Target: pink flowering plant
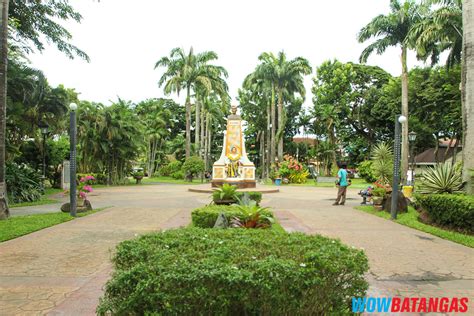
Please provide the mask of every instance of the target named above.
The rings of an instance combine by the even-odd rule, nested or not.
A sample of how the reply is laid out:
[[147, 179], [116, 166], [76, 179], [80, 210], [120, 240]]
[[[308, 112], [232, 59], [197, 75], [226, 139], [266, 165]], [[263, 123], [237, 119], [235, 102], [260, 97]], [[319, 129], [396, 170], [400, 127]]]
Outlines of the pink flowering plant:
[[78, 190], [78, 196], [83, 199], [86, 200], [87, 198], [87, 194], [93, 191], [92, 184], [92, 183], [95, 179], [94, 176], [90, 175], [86, 175], [88, 176], [84, 176], [79, 179]]

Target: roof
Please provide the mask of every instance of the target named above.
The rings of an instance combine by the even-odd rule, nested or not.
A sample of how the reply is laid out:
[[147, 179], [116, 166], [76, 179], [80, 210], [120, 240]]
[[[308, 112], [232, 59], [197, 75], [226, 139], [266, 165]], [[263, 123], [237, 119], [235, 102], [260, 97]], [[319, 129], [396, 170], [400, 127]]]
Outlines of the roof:
[[[451, 141], [451, 139], [446, 139], [442, 138], [438, 140], [439, 146], [440, 147], [448, 147], [450, 144], [451, 143], [451, 147], [455, 148], [454, 147], [456, 143], [456, 139], [452, 139], [452, 142]], [[462, 147], [462, 145], [460, 141], [459, 141], [457, 146], [460, 147]]]
[[[446, 147], [442, 148], [441, 146], [438, 151], [436, 157], [437, 155], [437, 159], [435, 159], [435, 148], [430, 148], [419, 154], [415, 156], [415, 163], [418, 164], [434, 164], [437, 162], [441, 162], [448, 159], [452, 157], [454, 152], [454, 148], [450, 147], [446, 155], [446, 157], [444, 157], [446, 151]], [[457, 153], [459, 154], [462, 150], [461, 148], [458, 148]]]

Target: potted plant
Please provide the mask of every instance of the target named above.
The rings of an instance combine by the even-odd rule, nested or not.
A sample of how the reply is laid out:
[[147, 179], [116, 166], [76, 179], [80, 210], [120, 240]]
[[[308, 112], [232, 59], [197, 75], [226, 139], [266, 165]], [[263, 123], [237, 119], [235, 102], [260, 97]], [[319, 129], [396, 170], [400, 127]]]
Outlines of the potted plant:
[[282, 182], [282, 180], [281, 175], [277, 172], [275, 176], [275, 185], [280, 186]]
[[372, 200], [375, 208], [378, 210], [382, 210], [382, 207], [385, 195], [386, 195], [386, 190], [382, 187], [375, 187], [371, 192], [372, 196]]
[[217, 205], [229, 205], [237, 202], [238, 197], [237, 194], [237, 187], [233, 185], [228, 184], [224, 184], [224, 185], [220, 187], [215, 190], [214, 191], [212, 195], [213, 202]]
[[133, 173], [132, 172], [132, 177], [136, 180], [136, 184], [141, 184], [141, 180], [142, 180], [144, 176], [144, 172], [142, 171], [137, 171]]

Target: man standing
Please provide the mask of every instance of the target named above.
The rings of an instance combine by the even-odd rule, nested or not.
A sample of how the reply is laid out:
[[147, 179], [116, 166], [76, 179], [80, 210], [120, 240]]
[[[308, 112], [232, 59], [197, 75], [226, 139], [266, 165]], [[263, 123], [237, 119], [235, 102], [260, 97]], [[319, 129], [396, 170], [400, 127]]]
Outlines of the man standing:
[[338, 179], [337, 183], [338, 189], [337, 199], [333, 205], [344, 205], [345, 203], [347, 186], [349, 185], [348, 178], [347, 166], [346, 164], [342, 164], [340, 169], [339, 170], [337, 175]]

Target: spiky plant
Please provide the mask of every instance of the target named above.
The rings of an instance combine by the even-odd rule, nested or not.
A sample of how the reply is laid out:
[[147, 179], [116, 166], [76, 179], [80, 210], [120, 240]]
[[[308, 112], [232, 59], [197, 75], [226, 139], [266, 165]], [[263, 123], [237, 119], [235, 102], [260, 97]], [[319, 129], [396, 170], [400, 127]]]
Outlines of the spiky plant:
[[420, 193], [429, 194], [452, 193], [461, 193], [463, 185], [461, 172], [457, 168], [453, 167], [450, 163], [443, 163], [445, 164], [440, 164], [433, 168], [427, 170], [421, 175]]
[[372, 155], [372, 160], [373, 162], [371, 167], [374, 175], [377, 179], [379, 183], [384, 184], [390, 184], [393, 176], [393, 162], [394, 156], [392, 148], [390, 145], [384, 142], [380, 142], [373, 148]]

